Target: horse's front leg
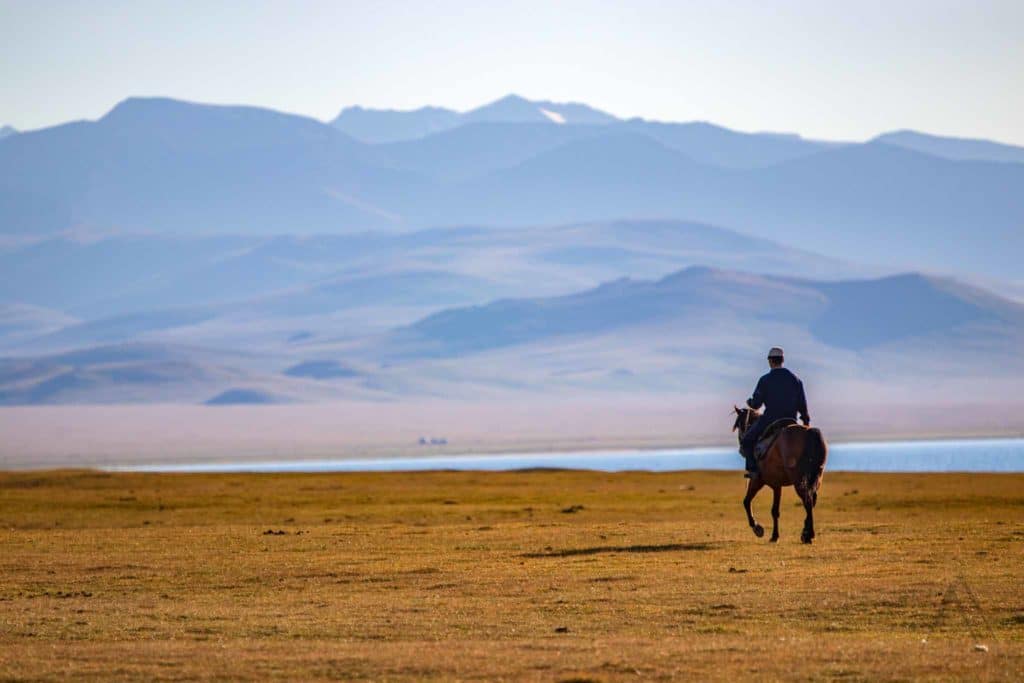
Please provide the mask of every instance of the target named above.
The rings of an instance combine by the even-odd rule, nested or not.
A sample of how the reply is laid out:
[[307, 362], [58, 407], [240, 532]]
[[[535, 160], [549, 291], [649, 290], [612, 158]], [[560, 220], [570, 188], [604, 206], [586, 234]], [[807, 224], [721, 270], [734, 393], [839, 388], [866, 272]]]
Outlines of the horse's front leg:
[[769, 542], [777, 542], [779, 538], [779, 525], [778, 525], [780, 513], [781, 487], [775, 486], [777, 487], [773, 487], [773, 501], [771, 511], [773, 519], [773, 531]]
[[751, 503], [758, 491], [765, 485], [758, 474], [749, 480], [747, 492], [743, 501], [744, 508], [746, 512], [748, 523], [757, 537], [763, 537], [764, 533], [764, 528], [756, 522], [752, 514], [751, 507]]

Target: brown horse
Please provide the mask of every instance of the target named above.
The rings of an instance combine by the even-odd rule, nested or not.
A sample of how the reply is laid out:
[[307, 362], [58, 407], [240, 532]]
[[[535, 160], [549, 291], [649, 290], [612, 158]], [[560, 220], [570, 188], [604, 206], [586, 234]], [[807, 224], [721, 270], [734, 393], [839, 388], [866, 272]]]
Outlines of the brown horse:
[[[819, 429], [794, 424], [783, 428], [769, 451], [759, 463], [759, 473], [750, 479], [743, 503], [750, 526], [757, 537], [764, 537], [764, 528], [754, 520], [751, 510], [751, 502], [762, 487], [769, 486], [774, 494], [772, 507], [773, 527], [771, 542], [777, 542], [779, 537], [778, 521], [782, 486], [793, 486], [804, 505], [806, 516], [801, 538], [803, 543], [811, 543], [815, 535], [813, 520], [813, 511], [822, 479], [827, 455], [827, 445]], [[761, 414], [748, 408], [733, 407], [737, 416], [732, 430], [738, 432], [740, 440], [753, 424]]]

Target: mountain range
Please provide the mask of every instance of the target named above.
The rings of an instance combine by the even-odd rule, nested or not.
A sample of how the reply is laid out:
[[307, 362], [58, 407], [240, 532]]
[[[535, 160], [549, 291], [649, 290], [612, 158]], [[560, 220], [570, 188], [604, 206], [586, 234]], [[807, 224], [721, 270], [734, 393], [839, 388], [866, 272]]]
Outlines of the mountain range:
[[[163, 99], [128, 99], [96, 122], [80, 122], [6, 137], [0, 144], [0, 228], [7, 237], [41, 237], [72, 229], [204, 234], [295, 234], [406, 231], [449, 225], [521, 226], [604, 220], [616, 217], [682, 218], [716, 224], [815, 250], [827, 256], [883, 265], [1016, 278], [1024, 240], [1024, 164], [1004, 161], [1018, 149], [993, 143], [964, 150], [963, 141], [945, 140], [919, 151], [921, 138], [903, 134], [859, 144], [829, 143], [782, 135], [738, 133], [707, 124], [675, 124], [617, 120], [580, 105], [534, 103], [512, 97], [459, 116], [460, 125], [418, 139], [370, 145], [316, 120], [256, 108], [198, 105]], [[535, 112], [551, 106], [565, 124]]]
[[[806, 154], [808, 150], [820, 149], [845, 143], [806, 140], [795, 134], [757, 133], [759, 146], [751, 150], [750, 134], [737, 133], [707, 122], [667, 123], [637, 119], [624, 120], [584, 104], [531, 100], [512, 94], [465, 113], [439, 107], [425, 107], [408, 111], [364, 108], [359, 106], [345, 108], [330, 124], [356, 139], [371, 144], [411, 141], [472, 123], [602, 125], [627, 123], [672, 147], [685, 149], [693, 158], [732, 167], [740, 158], [742, 166], [772, 163]], [[986, 140], [933, 135], [911, 130], [899, 130], [875, 136], [874, 141], [954, 160], [1024, 162], [1024, 147], [998, 143]]]
[[804, 362], [800, 370], [824, 391], [896, 401], [986, 400], [1024, 380], [1021, 258], [1024, 248], [1024, 150], [1008, 145], [898, 131], [861, 143], [809, 140], [795, 135], [739, 132], [704, 122], [674, 123], [618, 118], [593, 108], [510, 96], [466, 113], [433, 107], [406, 112], [348, 108], [330, 123], [255, 107], [202, 105], [161, 98], [131, 98], [98, 119], [6, 135], [0, 147], [0, 404], [170, 402], [223, 404], [451, 396], [465, 397], [679, 392], [739, 395], [760, 368], [755, 350], [782, 343]]

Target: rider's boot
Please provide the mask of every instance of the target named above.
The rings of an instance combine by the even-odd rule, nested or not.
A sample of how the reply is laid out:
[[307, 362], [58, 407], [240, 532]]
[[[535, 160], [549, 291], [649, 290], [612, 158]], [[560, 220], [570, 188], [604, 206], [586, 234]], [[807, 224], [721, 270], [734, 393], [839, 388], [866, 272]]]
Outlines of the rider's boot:
[[750, 479], [757, 475], [759, 471], [756, 459], [751, 451], [753, 449], [741, 448], [741, 454], [744, 456], [746, 463], [745, 467], [746, 471], [743, 477]]

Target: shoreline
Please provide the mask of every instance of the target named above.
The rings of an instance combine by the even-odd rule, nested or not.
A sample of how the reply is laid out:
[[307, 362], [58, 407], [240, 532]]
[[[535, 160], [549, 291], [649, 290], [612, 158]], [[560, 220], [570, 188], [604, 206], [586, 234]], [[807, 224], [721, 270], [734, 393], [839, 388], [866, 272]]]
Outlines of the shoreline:
[[[554, 470], [619, 472], [626, 471], [672, 472], [691, 471], [727, 471], [739, 468], [739, 462], [733, 463], [729, 457], [735, 448], [729, 446], [695, 446], [672, 448], [601, 448], [582, 450], [563, 450], [427, 453], [373, 457], [343, 457], [256, 459], [181, 460], [74, 467], [114, 473], [297, 473], [447, 471], [493, 471]], [[989, 436], [975, 437], [865, 440], [830, 443], [832, 472], [915, 473], [1001, 473], [1024, 472], [1024, 462], [1007, 468], [998, 461], [975, 462], [980, 469], [950, 467], [950, 459], [940, 451], [948, 445], [983, 449], [990, 444], [997, 449], [1006, 448], [1011, 459], [1024, 451], [1024, 438], [1017, 436]], [[910, 453], [901, 462], [907, 469], [878, 469], [857, 458], [873, 457], [872, 451], [888, 451], [891, 459], [898, 451], [910, 449]], [[65, 467], [19, 468], [5, 470], [10, 472], [49, 471]], [[924, 455], [928, 465], [909, 466]], [[972, 454], [985, 456], [985, 452]]]
[[[186, 453], [167, 453], [168, 457], [160, 458], [151, 453], [143, 457], [73, 453], [45, 456], [36, 461], [12, 459], [0, 452], [0, 472], [39, 471], [66, 469], [90, 469], [106, 471], [183, 471], [190, 467], [257, 467], [271, 463], [309, 464], [339, 462], [370, 462], [381, 463], [392, 461], [527, 457], [547, 455], [554, 457], [595, 456], [620, 453], [658, 454], [669, 453], [691, 454], [706, 451], [732, 451], [737, 444], [696, 440], [682, 443], [657, 441], [637, 442], [625, 440], [594, 439], [583, 442], [553, 439], [538, 440], [533, 448], [526, 443], [478, 444], [474, 447], [399, 445], [321, 450], [259, 448], [238, 450], [232, 449], [232, 457], [216, 457], [213, 451], [202, 449]], [[1009, 430], [1003, 433], [983, 432], [948, 432], [901, 434], [867, 434], [829, 441], [830, 448], [846, 446], [868, 446], [874, 444], [906, 445], [951, 442], [993, 442], [1023, 440], [1024, 432]]]
[[[115, 472], [182, 471], [190, 467], [226, 467], [259, 466], [274, 463], [380, 462], [437, 459], [524, 457], [547, 455], [565, 457], [627, 453], [655, 454], [664, 453], [693, 453], [704, 451], [734, 450], [737, 444], [693, 441], [684, 444], [655, 442], [637, 443], [627, 441], [611, 443], [602, 439], [600, 444], [588, 447], [563, 441], [545, 442], [535, 449], [517, 448], [517, 444], [497, 444], [469, 449], [435, 447], [418, 445], [352, 449], [329, 452], [295, 452], [278, 453], [273, 449], [255, 449], [248, 452], [235, 452], [234, 457], [217, 459], [201, 454], [171, 456], [167, 459], [118, 457], [92, 457], [72, 453], [41, 458], [42, 462], [10, 461], [0, 454], [0, 472], [44, 471], [70, 469], [90, 469]], [[932, 434], [890, 435], [859, 435], [829, 442], [830, 448], [838, 446], [861, 446], [875, 444], [915, 444], [955, 442], [1011, 441], [1024, 439], [1024, 432], [1008, 431], [1004, 433], [967, 433], [943, 432]]]

